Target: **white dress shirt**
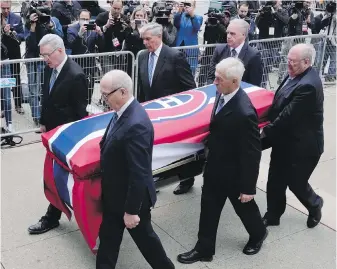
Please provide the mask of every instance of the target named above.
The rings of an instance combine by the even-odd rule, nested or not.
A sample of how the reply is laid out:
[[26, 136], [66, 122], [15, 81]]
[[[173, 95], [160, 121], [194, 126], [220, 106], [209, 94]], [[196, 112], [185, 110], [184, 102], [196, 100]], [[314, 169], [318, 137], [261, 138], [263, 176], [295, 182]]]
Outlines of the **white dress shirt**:
[[[235, 48], [236, 53], [237, 53], [235, 57], [236, 58], [238, 58], [238, 56], [242, 49], [245, 42], [244, 40], [244, 42], [240, 44], [237, 48]], [[231, 46], [230, 49], [231, 54], [233, 49]]]
[[222, 96], [224, 99], [224, 107], [230, 100], [231, 99], [232, 99], [238, 91], [239, 89], [239, 88], [237, 89], [231, 93], [226, 95], [222, 94]]
[[60, 73], [62, 69], [68, 58], [68, 56], [66, 56], [62, 62], [55, 68], [57, 71], [57, 75], [55, 80], [55, 82]]
[[121, 110], [117, 111], [117, 117], [118, 115], [117, 122], [119, 119], [128, 107], [132, 102], [134, 99], [133, 95], [120, 109]]

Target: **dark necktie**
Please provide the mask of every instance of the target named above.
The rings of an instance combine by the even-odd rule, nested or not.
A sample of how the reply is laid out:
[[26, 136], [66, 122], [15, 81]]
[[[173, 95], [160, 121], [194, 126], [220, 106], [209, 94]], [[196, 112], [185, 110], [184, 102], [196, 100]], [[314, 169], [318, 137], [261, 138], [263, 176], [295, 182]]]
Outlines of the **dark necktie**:
[[222, 109], [222, 108], [225, 104], [224, 96], [222, 94], [221, 96], [218, 103], [216, 111], [215, 115], [216, 114]]
[[111, 123], [109, 127], [109, 129], [107, 133], [107, 136], [110, 134], [114, 126], [118, 119], [118, 116], [116, 112], [114, 112], [112, 116]]
[[231, 52], [231, 57], [236, 57], [237, 53], [235, 49], [232, 49]]
[[56, 80], [57, 76], [58, 73], [56, 69], [53, 69], [52, 74], [50, 79], [50, 83], [49, 87], [50, 85], [49, 92], [50, 92], [53, 87], [54, 84]]

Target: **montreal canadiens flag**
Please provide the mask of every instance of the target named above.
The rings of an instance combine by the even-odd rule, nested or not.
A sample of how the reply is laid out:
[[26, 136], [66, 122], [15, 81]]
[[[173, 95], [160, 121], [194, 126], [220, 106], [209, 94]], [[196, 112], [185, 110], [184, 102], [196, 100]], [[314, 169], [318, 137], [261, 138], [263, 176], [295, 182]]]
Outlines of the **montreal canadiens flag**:
[[[45, 194], [49, 201], [64, 212], [70, 218], [73, 207], [76, 199], [85, 199], [78, 197], [80, 191], [79, 186], [82, 181], [94, 180], [99, 175], [100, 167], [100, 150], [99, 143], [111, 118], [111, 111], [60, 126], [42, 135], [42, 141], [47, 150], [44, 169]], [[190, 156], [203, 149], [202, 140], [207, 136], [211, 114], [214, 104], [216, 93], [216, 88], [213, 84], [203, 87], [143, 103], [143, 106], [146, 110], [154, 126], [155, 134], [152, 165], [153, 171], [166, 166], [183, 158]], [[241, 88], [247, 93], [256, 109], [260, 118], [271, 105], [274, 94], [270, 91], [242, 82]], [[90, 195], [99, 196], [99, 190], [94, 190]], [[78, 203], [83, 201], [76, 201]]]

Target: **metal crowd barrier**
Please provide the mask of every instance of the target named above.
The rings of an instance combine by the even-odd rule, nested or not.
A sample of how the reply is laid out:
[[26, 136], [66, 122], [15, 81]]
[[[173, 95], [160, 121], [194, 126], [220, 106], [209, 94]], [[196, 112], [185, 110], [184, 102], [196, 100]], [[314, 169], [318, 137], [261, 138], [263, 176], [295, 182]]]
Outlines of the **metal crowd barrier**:
[[256, 48], [261, 54], [262, 61], [263, 65], [262, 87], [271, 90], [276, 90], [283, 80], [287, 73], [287, 55], [291, 47], [297, 44], [302, 43], [312, 44], [316, 50], [316, 55], [314, 61], [313, 66], [319, 73], [320, 71], [321, 63], [323, 59], [323, 54], [319, 51], [323, 51], [323, 47], [326, 39], [326, 35], [322, 34], [318, 34], [316, 35], [310, 35], [294, 36], [279, 38], [275, 38], [259, 40], [253, 40], [248, 43], [252, 46]]
[[[41, 58], [34, 59], [26, 59], [1, 61], [1, 78], [17, 78], [17, 87], [1, 87], [1, 109], [4, 119], [7, 123], [12, 122], [10, 133], [2, 133], [1, 137], [38, 131], [38, 121], [40, 110], [41, 88], [44, 77], [44, 68], [45, 64]], [[317, 70], [323, 75], [325, 80], [334, 83], [336, 76], [336, 37], [323, 35], [308, 35], [304, 36], [297, 36], [274, 39], [253, 40], [248, 43], [252, 46], [255, 47], [260, 51], [264, 67], [263, 72], [263, 82], [261, 86], [268, 89], [275, 91], [287, 72], [287, 54], [292, 46], [299, 43], [304, 43], [313, 44], [316, 50], [316, 55], [313, 66]], [[136, 59], [132, 53], [128, 51], [121, 52], [101, 53], [93, 54], [73, 55], [69, 56], [82, 66], [88, 80], [88, 105], [87, 109], [89, 113], [94, 114], [102, 112], [106, 110], [106, 105], [102, 99], [99, 90], [99, 81], [106, 72], [115, 69], [125, 70], [132, 78], [134, 82], [134, 93], [137, 97], [138, 89], [139, 70], [138, 63], [139, 55], [142, 51], [138, 53]], [[175, 48], [183, 52], [190, 66], [198, 88], [207, 84], [207, 75], [216, 44], [211, 45], [203, 45], [176, 47]], [[22, 103], [24, 114], [20, 114], [15, 109], [20, 97], [20, 85], [23, 89]], [[26, 75], [28, 79], [28, 85], [21, 83]]]
[[[1, 61], [1, 79], [16, 78], [16, 85], [6, 87], [6, 85], [1, 85], [1, 112], [2, 124], [1, 137], [5, 137], [20, 134], [38, 131], [41, 106], [42, 86], [44, 78], [44, 72], [45, 62], [40, 58], [34, 58], [30, 59], [25, 59]], [[101, 97], [99, 90], [99, 82], [103, 75], [107, 72], [114, 69], [119, 69], [128, 73], [134, 81], [134, 55], [128, 51], [116, 52], [76, 55], [69, 56], [82, 67], [88, 79], [88, 102], [87, 111], [91, 114], [101, 113], [107, 108]], [[26, 75], [27, 84], [21, 83]], [[23, 112], [18, 109], [19, 105], [23, 107]], [[23, 93], [21, 97], [19, 93]]]

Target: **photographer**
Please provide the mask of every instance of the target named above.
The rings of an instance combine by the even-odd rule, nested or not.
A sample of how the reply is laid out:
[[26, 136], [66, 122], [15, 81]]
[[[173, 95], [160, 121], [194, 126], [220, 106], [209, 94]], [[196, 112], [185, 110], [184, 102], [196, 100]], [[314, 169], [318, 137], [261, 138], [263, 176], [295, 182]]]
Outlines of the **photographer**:
[[[1, 40], [0, 38], [1, 46], [1, 55], [0, 72], [1, 78], [11, 78], [11, 72], [9, 64], [3, 64], [2, 61], [9, 60], [9, 56], [12, 45], [13, 42], [17, 42], [13, 38], [13, 37], [5, 32], [6, 23], [5, 18], [1, 12]], [[5, 87], [0, 89], [1, 93], [1, 117], [5, 116], [6, 123], [6, 127], [7, 131], [12, 132], [12, 115], [11, 92], [11, 87]]]
[[326, 40], [326, 46], [323, 60], [322, 71], [324, 76], [324, 71], [328, 62], [328, 59], [330, 59], [330, 63], [328, 69], [328, 73], [325, 77], [325, 82], [335, 82], [336, 78], [336, 47], [337, 43], [336, 36], [336, 4], [334, 1], [330, 1], [326, 6], [326, 10], [321, 22], [321, 27], [324, 28], [325, 26], [325, 32], [328, 36]]
[[288, 32], [288, 36], [292, 36], [301, 35], [303, 34], [303, 22], [305, 21], [304, 18], [302, 11], [303, 7], [303, 2], [295, 2], [294, 6], [289, 9], [289, 15]]
[[[181, 2], [179, 6], [179, 12], [174, 15], [174, 25], [178, 30], [176, 42], [176, 46], [185, 46], [198, 45], [198, 33], [202, 25], [203, 21], [203, 17], [195, 14], [196, 1], [194, 0], [189, 1]], [[188, 62], [191, 67], [192, 73], [194, 76], [198, 63], [199, 49], [189, 49], [185, 51]]]
[[[3, 29], [4, 33], [11, 37], [11, 43], [9, 53], [8, 55], [10, 60], [17, 59], [21, 59], [21, 52], [20, 45], [24, 38], [24, 34], [23, 25], [21, 19], [22, 18], [11, 11], [11, 1], [1, 1], [1, 13], [4, 19], [4, 27]], [[20, 63], [10, 63], [10, 70], [12, 75], [16, 80], [16, 86], [12, 88], [15, 106], [15, 109], [18, 114], [24, 114], [24, 111], [22, 107], [22, 101], [23, 97], [22, 94], [20, 70]]]
[[281, 0], [275, 1], [268, 1], [265, 6], [260, 9], [257, 15], [255, 22], [259, 30], [259, 39], [265, 39], [273, 37], [275, 38], [279, 38], [284, 36], [285, 31], [284, 31], [289, 22], [289, 18], [287, 10], [283, 9]]
[[315, 20], [313, 11], [310, 8], [312, 2], [311, 0], [307, 0], [303, 2], [303, 10], [302, 8], [303, 20], [302, 29], [303, 35], [308, 35], [308, 29], [310, 28], [312, 32], [312, 34], [315, 34]]
[[130, 23], [133, 31], [126, 37], [124, 50], [127, 51], [131, 51], [134, 55], [136, 59], [137, 53], [141, 50], [146, 49], [145, 45], [143, 44], [143, 40], [140, 36], [140, 32], [139, 31], [144, 25], [148, 23], [148, 19], [146, 10], [141, 7], [143, 6], [140, 6], [136, 7], [133, 13], [130, 18]]
[[[33, 8], [34, 9], [30, 9], [30, 13], [26, 27], [26, 51], [25, 58], [35, 58], [39, 57], [39, 49], [38, 45], [43, 36], [50, 33], [56, 34], [63, 38], [62, 27], [58, 19], [47, 15], [38, 10]], [[40, 112], [40, 106], [39, 102], [40, 94], [40, 89], [42, 81], [43, 70], [45, 65], [42, 61], [40, 62], [27, 62], [27, 72], [29, 88], [29, 101], [31, 109], [34, 122], [37, 128], [39, 126]]]
[[177, 29], [173, 24], [172, 22], [173, 18], [172, 9], [173, 11], [173, 5], [174, 4], [169, 1], [164, 1], [160, 2], [155, 2], [153, 6], [153, 17], [152, 22], [156, 22], [161, 25], [162, 25], [163, 29], [163, 34], [162, 39], [163, 43], [171, 47], [173, 47], [177, 44], [175, 43], [177, 36]]
[[101, 13], [107, 11], [104, 8], [100, 7], [99, 2], [100, 1], [90, 1], [84, 0], [82, 1], [78, 1], [78, 2], [81, 6], [82, 10], [85, 9], [89, 11], [91, 15], [91, 19], [96, 19], [97, 16]]
[[[123, 47], [123, 43], [128, 35], [131, 33], [132, 29], [129, 23], [129, 19], [124, 15], [122, 14], [123, 6], [123, 2], [120, 0], [115, 0], [112, 2], [110, 2], [111, 7], [110, 11], [103, 12], [97, 16], [95, 23], [103, 30], [105, 43], [103, 52], [108, 52], [121, 51]], [[103, 56], [102, 63], [104, 74], [111, 70], [118, 60], [123, 60], [124, 62], [125, 59], [121, 57], [112, 55], [114, 56]]]
[[[103, 51], [104, 47], [104, 38], [103, 33], [100, 27], [94, 24], [90, 24], [91, 15], [90, 11], [84, 9], [80, 11], [78, 23], [72, 26], [68, 27], [67, 35], [67, 39], [69, 47], [72, 51], [72, 55], [87, 54], [96, 52], [96, 45], [99, 51]], [[74, 59], [82, 68], [88, 80], [88, 91], [89, 89], [88, 98], [88, 104], [90, 104], [92, 95], [94, 89], [95, 75], [95, 69], [96, 65], [94, 57], [87, 57], [83, 58], [76, 58]], [[93, 27], [89, 29], [89, 27]]]
[[253, 40], [254, 36], [255, 28], [255, 22], [250, 17], [249, 11], [249, 7], [248, 3], [244, 2], [243, 2], [239, 4], [238, 13], [237, 17], [236, 18], [245, 20], [249, 25], [250, 26], [248, 34], [248, 41], [251, 40]]
[[71, 53], [71, 51], [67, 42], [67, 31], [68, 27], [72, 25], [76, 20], [76, 18], [78, 18], [80, 10], [82, 9], [81, 5], [76, 1], [72, 0], [67, 0], [65, 1], [54, 1], [52, 7], [51, 12], [51, 16], [56, 17], [59, 21], [62, 26], [64, 39], [63, 38], [66, 49], [66, 52], [69, 56]]

